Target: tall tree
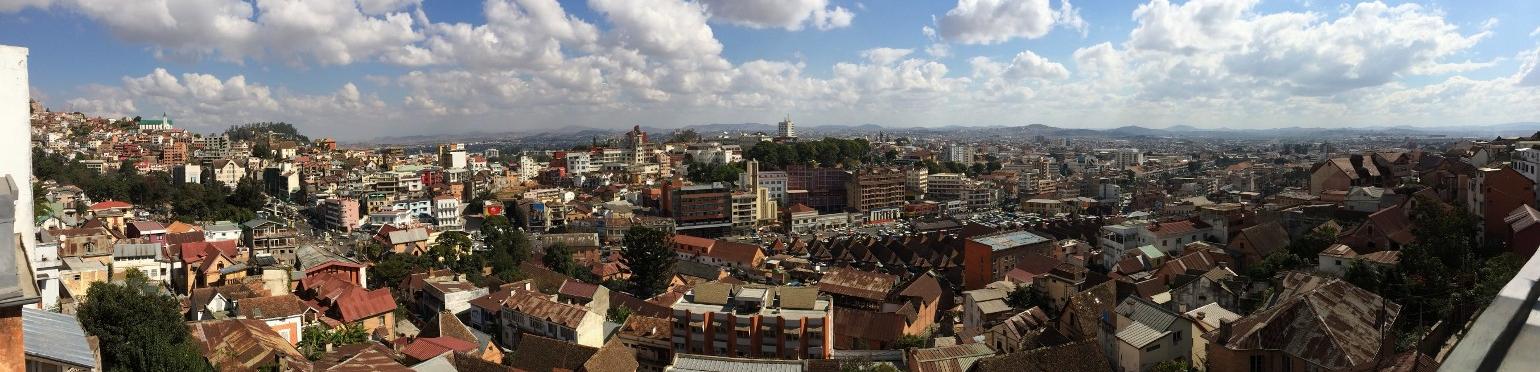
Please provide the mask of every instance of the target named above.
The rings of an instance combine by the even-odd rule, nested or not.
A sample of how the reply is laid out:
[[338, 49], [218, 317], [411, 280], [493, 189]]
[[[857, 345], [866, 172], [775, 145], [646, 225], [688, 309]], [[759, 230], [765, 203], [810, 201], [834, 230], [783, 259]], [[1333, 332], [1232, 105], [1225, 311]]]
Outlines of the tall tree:
[[178, 300], [158, 292], [145, 275], [137, 270], [130, 270], [122, 283], [97, 282], [91, 285], [87, 292], [86, 301], [77, 309], [77, 316], [85, 330], [92, 335], [99, 337], [104, 367], [109, 370], [164, 371], [206, 371], [211, 369], [193, 345], [191, 336], [183, 321]]
[[571, 252], [564, 244], [556, 243], [547, 247], [542, 258], [544, 265], [554, 271], [575, 277], [574, 272], [578, 266], [574, 261], [572, 257]]
[[632, 282], [635, 287], [635, 294], [644, 298], [651, 297], [666, 290], [673, 274], [676, 257], [668, 245], [669, 235], [662, 231], [641, 226], [634, 226], [627, 230], [623, 241], [622, 256], [626, 265], [632, 269]]

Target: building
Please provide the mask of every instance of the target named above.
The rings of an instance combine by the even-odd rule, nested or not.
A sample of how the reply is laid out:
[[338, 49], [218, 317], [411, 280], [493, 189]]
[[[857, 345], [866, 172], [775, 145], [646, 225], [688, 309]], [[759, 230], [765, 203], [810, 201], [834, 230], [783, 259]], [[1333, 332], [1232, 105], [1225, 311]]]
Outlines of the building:
[[1504, 240], [1508, 242], [1509, 251], [1522, 258], [1532, 257], [1540, 245], [1540, 212], [1527, 204], [1512, 211], [1504, 220], [1508, 228]]
[[1508, 229], [1505, 219], [1513, 210], [1525, 205], [1534, 205], [1536, 199], [1535, 182], [1531, 180], [1512, 168], [1479, 168], [1474, 178], [1470, 181], [1465, 206], [1468, 212], [1482, 220], [1481, 229], [1486, 242], [1500, 241]]
[[24, 324], [22, 307], [36, 304], [40, 300], [30, 263], [17, 258], [32, 257], [37, 245], [34, 232], [34, 219], [32, 187], [28, 184], [32, 178], [30, 120], [27, 102], [30, 95], [27, 68], [27, 48], [0, 45], [0, 131], [5, 135], [0, 135], [0, 238], [0, 266], [0, 329], [9, 331], [0, 333], [0, 370], [27, 370], [24, 336]]
[[1190, 219], [1149, 224], [1139, 231], [1141, 245], [1152, 245], [1164, 252], [1169, 256], [1179, 255], [1180, 251], [1186, 244], [1204, 240], [1214, 235], [1212, 226], [1200, 220]]
[[433, 216], [436, 229], [440, 231], [460, 230], [464, 224], [464, 219], [462, 215], [462, 206], [459, 200], [451, 196], [445, 196], [436, 197], [432, 200], [433, 206]]
[[1316, 165], [1311, 174], [1310, 181], [1310, 194], [1318, 196], [1327, 191], [1347, 191], [1354, 186], [1380, 186], [1384, 184], [1386, 178], [1385, 173], [1389, 173], [1390, 169], [1383, 169], [1371, 159], [1367, 159], [1362, 155], [1355, 154], [1350, 156], [1333, 158]]
[[962, 196], [964, 185], [968, 179], [965, 175], [957, 173], [936, 173], [927, 175], [927, 182], [926, 195], [929, 199], [940, 201], [959, 200]]
[[366, 332], [382, 334], [385, 340], [394, 340], [396, 336], [396, 320], [393, 312], [399, 307], [388, 288], [369, 290], [357, 283], [358, 278], [338, 272], [308, 274], [299, 281], [296, 295], [317, 310], [317, 316], [328, 318], [322, 322], [333, 324], [360, 325]]
[[851, 209], [864, 214], [867, 221], [872, 222], [895, 220], [900, 217], [901, 209], [905, 202], [905, 185], [906, 177], [904, 172], [895, 168], [868, 168], [863, 170], [852, 172], [846, 184], [847, 195], [847, 206]]
[[995, 355], [995, 351], [984, 344], [974, 343], [969, 344], [931, 348], [907, 350], [905, 354], [906, 361], [909, 371], [920, 372], [968, 371], [979, 361]]
[[1207, 339], [1202, 335], [1218, 330], [1220, 326], [1226, 323], [1233, 323], [1241, 317], [1216, 303], [1211, 303], [1183, 313], [1183, 317], [1191, 323], [1192, 327], [1190, 334], [1192, 339], [1191, 352], [1188, 361], [1196, 362], [1208, 360], [1207, 353]]
[[781, 205], [788, 205], [800, 203], [818, 210], [823, 213], [837, 213], [846, 211], [848, 194], [845, 189], [850, 173], [842, 169], [834, 168], [796, 165], [787, 167], [787, 201]]
[[[1392, 328], [1399, 314], [1401, 306], [1339, 279], [1291, 271], [1284, 276], [1272, 305], [1230, 323], [1221, 323], [1217, 330], [1205, 334], [1209, 369], [1219, 371], [1291, 371], [1305, 369], [1332, 370], [1367, 370], [1377, 368], [1392, 358], [1396, 338]], [[1319, 345], [1334, 345], [1330, 347], [1315, 347]]]
[[678, 185], [671, 183], [665, 190], [665, 199], [668, 204], [664, 210], [677, 221], [676, 232], [687, 234], [708, 237], [726, 236], [733, 227], [731, 211], [732, 201], [732, 191], [725, 183], [717, 182], [716, 183], [697, 185]]
[[236, 188], [241, 180], [246, 176], [245, 168], [233, 160], [225, 159], [217, 159], [212, 162], [206, 171], [205, 180], [205, 184], [216, 182], [232, 190]]
[[464, 169], [467, 165], [467, 155], [464, 143], [451, 143], [449, 144], [443, 144], [438, 146], [439, 165], [446, 169]]
[[22, 309], [22, 327], [21, 334], [25, 342], [25, 371], [85, 371], [98, 370], [100, 364], [87, 336], [79, 322], [74, 316], [27, 307]]
[[1053, 240], [1025, 231], [1010, 231], [965, 239], [963, 256], [965, 264], [963, 286], [967, 289], [978, 289], [1003, 278], [1005, 273], [1015, 268], [1019, 258], [1028, 254], [1051, 255], [1053, 248]]
[[623, 345], [635, 350], [637, 362], [639, 363], [638, 371], [655, 372], [662, 372], [674, 362], [674, 352], [670, 342], [671, 334], [671, 325], [669, 319], [649, 316], [640, 314], [632, 314], [618, 331], [617, 336]]
[[697, 285], [672, 305], [673, 349], [677, 353], [776, 359], [826, 359], [832, 356], [834, 342], [832, 299], [819, 293], [816, 287], [799, 287], [752, 285], [736, 285], [718, 282], [709, 282]]
[[344, 233], [350, 233], [354, 230], [360, 227], [360, 213], [361, 209], [360, 204], [357, 199], [349, 198], [331, 198], [323, 201], [320, 206], [320, 210], [325, 228]]
[[518, 344], [520, 339], [527, 334], [593, 347], [603, 346], [605, 339], [604, 316], [583, 306], [559, 302], [549, 296], [536, 292], [514, 290], [509, 293], [500, 310], [500, 330], [499, 335], [506, 344]]
[[945, 156], [943, 160], [951, 162], [961, 163], [965, 165], [973, 164], [975, 153], [974, 148], [969, 144], [952, 144], [947, 146], [943, 152]]
[[991, 328], [1016, 314], [1015, 310], [1005, 302], [1006, 297], [1016, 286], [1005, 282], [995, 282], [981, 288], [963, 292], [963, 332], [967, 334], [981, 334], [986, 330]]
[[1187, 319], [1172, 311], [1141, 296], [1129, 296], [1116, 306], [1113, 322], [1109, 328], [1103, 328], [1104, 334], [1100, 338], [1116, 371], [1150, 371], [1155, 364], [1167, 361], [1187, 361], [1190, 356], [1193, 336], [1190, 332], [1192, 327]]
[[768, 193], [770, 198], [774, 200], [779, 205], [787, 205], [788, 175], [786, 171], [759, 171], [756, 180], [759, 187], [765, 189]]
[[1226, 249], [1239, 258], [1242, 265], [1247, 266], [1259, 264], [1267, 257], [1277, 252], [1285, 252], [1290, 242], [1289, 234], [1276, 220], [1241, 229], [1231, 240]]
[[788, 115], [783, 121], [779, 122], [777, 127], [778, 133], [778, 138], [784, 140], [792, 140], [796, 138], [795, 125]]
[[254, 255], [271, 255], [285, 259], [291, 262], [297, 245], [297, 238], [295, 232], [287, 226], [276, 221], [259, 218], [242, 223], [243, 245]]
[[293, 345], [303, 340], [303, 328], [309, 319], [314, 319], [316, 311], [297, 296], [286, 293], [280, 295], [242, 299], [235, 302], [235, 311], [238, 316], [245, 319], [261, 320], [273, 331]]

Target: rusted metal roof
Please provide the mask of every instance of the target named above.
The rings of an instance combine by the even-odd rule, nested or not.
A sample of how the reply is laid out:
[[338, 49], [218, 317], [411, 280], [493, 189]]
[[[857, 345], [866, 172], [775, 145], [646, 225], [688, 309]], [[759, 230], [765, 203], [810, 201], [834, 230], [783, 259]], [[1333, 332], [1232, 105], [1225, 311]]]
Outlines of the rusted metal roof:
[[881, 301], [886, 298], [888, 293], [896, 286], [899, 280], [897, 276], [851, 268], [835, 267], [824, 275], [818, 284], [819, 289], [826, 292], [876, 301]]
[[1294, 272], [1286, 275], [1285, 285], [1291, 282], [1302, 286], [1300, 290], [1280, 292], [1281, 300], [1272, 306], [1236, 321], [1228, 337], [1220, 339], [1219, 330], [1210, 334], [1219, 345], [1232, 350], [1278, 350], [1326, 369], [1337, 370], [1359, 369], [1380, 359], [1388, 334], [1402, 307], [1367, 291], [1335, 278], [1323, 278], [1310, 274]]

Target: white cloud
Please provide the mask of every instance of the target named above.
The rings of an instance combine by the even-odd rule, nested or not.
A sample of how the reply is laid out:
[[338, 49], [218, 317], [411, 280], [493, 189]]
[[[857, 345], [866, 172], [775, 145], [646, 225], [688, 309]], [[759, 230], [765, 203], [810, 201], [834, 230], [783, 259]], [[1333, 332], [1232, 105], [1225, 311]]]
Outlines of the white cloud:
[[46, 8], [52, 5], [53, 0], [0, 0], [0, 13], [7, 13], [16, 12], [29, 7], [42, 8]]
[[862, 57], [878, 65], [888, 65], [898, 61], [911, 54], [914, 50], [910, 49], [899, 49], [882, 47], [865, 50], [861, 52]]
[[351, 0], [300, 1], [270, 0], [162, 0], [130, 1], [104, 0], [63, 0], [56, 4], [102, 23], [117, 37], [132, 43], [150, 45], [159, 56], [171, 58], [197, 58], [216, 56], [228, 61], [243, 62], [248, 59], [274, 58], [283, 62], [298, 65], [312, 63], [339, 65], [370, 59], [405, 47], [422, 39], [417, 30], [417, 23], [409, 13], [395, 11], [415, 4], [416, 0], [406, 1], [385, 0], [356, 2]]
[[827, 0], [700, 0], [713, 20], [720, 20], [732, 24], [753, 28], [780, 28], [792, 31], [801, 30], [809, 25], [821, 30], [848, 27], [855, 15], [849, 10], [838, 6], [830, 7]]
[[1532, 50], [1521, 53], [1521, 58], [1523, 58], [1523, 62], [1517, 76], [1517, 84], [1523, 86], [1528, 86], [1533, 87], [1540, 86], [1540, 47]]
[[1056, 10], [1050, 6], [1049, 0], [959, 0], [956, 6], [938, 19], [937, 24], [940, 34], [948, 41], [970, 44], [996, 44], [1018, 38], [1034, 39], [1044, 36], [1056, 25], [1072, 28], [1085, 33], [1086, 23], [1067, 0], [1060, 0], [1061, 7]]

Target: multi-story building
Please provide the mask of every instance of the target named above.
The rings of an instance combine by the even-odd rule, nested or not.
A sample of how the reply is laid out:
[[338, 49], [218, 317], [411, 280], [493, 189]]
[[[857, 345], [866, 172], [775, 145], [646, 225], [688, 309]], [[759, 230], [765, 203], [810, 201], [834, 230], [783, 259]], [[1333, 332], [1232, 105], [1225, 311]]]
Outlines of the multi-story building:
[[1099, 149], [1094, 151], [1100, 154], [1104, 154], [1109, 157], [1108, 164], [1116, 169], [1122, 170], [1124, 167], [1140, 165], [1144, 163], [1144, 154], [1140, 149], [1134, 148], [1116, 148], [1114, 149]]
[[462, 143], [452, 143], [439, 145], [438, 152], [440, 166], [447, 169], [464, 169], [467, 165], [467, 157], [465, 145]]
[[674, 352], [718, 356], [783, 359], [826, 359], [831, 357], [834, 337], [833, 330], [832, 300], [829, 296], [820, 294], [816, 287], [800, 287], [751, 285], [735, 285], [717, 282], [700, 283], [673, 304], [672, 341]]
[[906, 177], [903, 171], [893, 168], [869, 168], [851, 173], [846, 183], [848, 207], [866, 215], [868, 221], [894, 220], [901, 216], [901, 208], [904, 203]]
[[971, 164], [975, 155], [973, 147], [968, 144], [951, 144], [946, 147], [944, 153], [944, 160], [947, 161], [967, 164]]
[[360, 204], [356, 199], [348, 198], [331, 198], [322, 202], [320, 206], [322, 218], [325, 223], [326, 228], [345, 233], [350, 233], [360, 226]]
[[927, 169], [923, 167], [915, 167], [905, 172], [905, 186], [908, 196], [913, 200], [924, 200], [928, 191], [928, 185], [929, 173]]
[[801, 203], [825, 213], [831, 213], [844, 212], [847, 207], [847, 193], [846, 186], [850, 173], [837, 168], [802, 166], [790, 166], [786, 168], [787, 178], [787, 196], [786, 205]]
[[737, 230], [746, 229], [752, 229], [757, 221], [759, 217], [756, 193], [747, 191], [733, 191], [731, 198], [731, 218], [733, 229]]
[[788, 115], [784, 120], [778, 123], [778, 138], [788, 140], [797, 138], [796, 137], [795, 127], [793, 122]]
[[248, 248], [252, 254], [266, 254], [287, 259], [292, 262], [297, 239], [294, 231], [287, 226], [272, 220], [259, 218], [242, 223], [244, 246]]
[[671, 324], [669, 319], [637, 314], [633, 314], [626, 319], [625, 324], [616, 332], [622, 344], [636, 352], [636, 358], [639, 365], [638, 371], [653, 372], [661, 372], [673, 362], [673, 348], [670, 344]]
[[213, 161], [209, 167], [207, 179], [211, 182], [217, 182], [228, 188], [233, 189], [239, 184], [240, 180], [246, 176], [245, 168], [236, 162], [228, 159], [219, 159]]
[[540, 293], [514, 289], [509, 293], [500, 310], [500, 335], [505, 344], [516, 345], [523, 334], [531, 334], [592, 347], [602, 347], [605, 339], [604, 316], [579, 305], [558, 302], [550, 296]]
[[197, 164], [180, 164], [172, 167], [172, 179], [174, 183], [181, 184], [191, 183], [196, 184], [202, 183], [202, 167]]
[[759, 171], [756, 179], [758, 186], [765, 189], [768, 193], [769, 197], [775, 201], [778, 205], [787, 205], [788, 175], [786, 171]]
[[1485, 240], [1490, 241], [1503, 239], [1508, 227], [1505, 218], [1515, 210], [1525, 205], [1534, 205], [1536, 199], [1535, 182], [1526, 177], [1521, 173], [1512, 168], [1479, 168], [1470, 183], [1465, 205], [1468, 212], [1482, 220], [1481, 229]]
[[733, 204], [732, 191], [725, 183], [717, 182], [711, 184], [681, 185], [672, 182], [665, 190], [666, 212], [677, 221], [676, 231], [685, 234], [707, 237], [714, 237], [726, 235], [734, 225], [731, 210]]
[[964, 175], [959, 173], [937, 173], [927, 175], [928, 182], [926, 194], [927, 198], [940, 201], [959, 200], [962, 195], [962, 191], [968, 178]]
[[1027, 231], [1011, 231], [973, 237], [965, 240], [963, 253], [965, 265], [963, 283], [967, 290], [982, 288], [989, 283], [1002, 279], [1006, 273], [1015, 268], [1020, 257], [1033, 253], [1050, 257], [1053, 249], [1053, 240]]
[[458, 199], [448, 195], [436, 197], [432, 200], [433, 206], [433, 215], [436, 226], [438, 230], [459, 230], [464, 224], [464, 220], [461, 214], [461, 204]]

